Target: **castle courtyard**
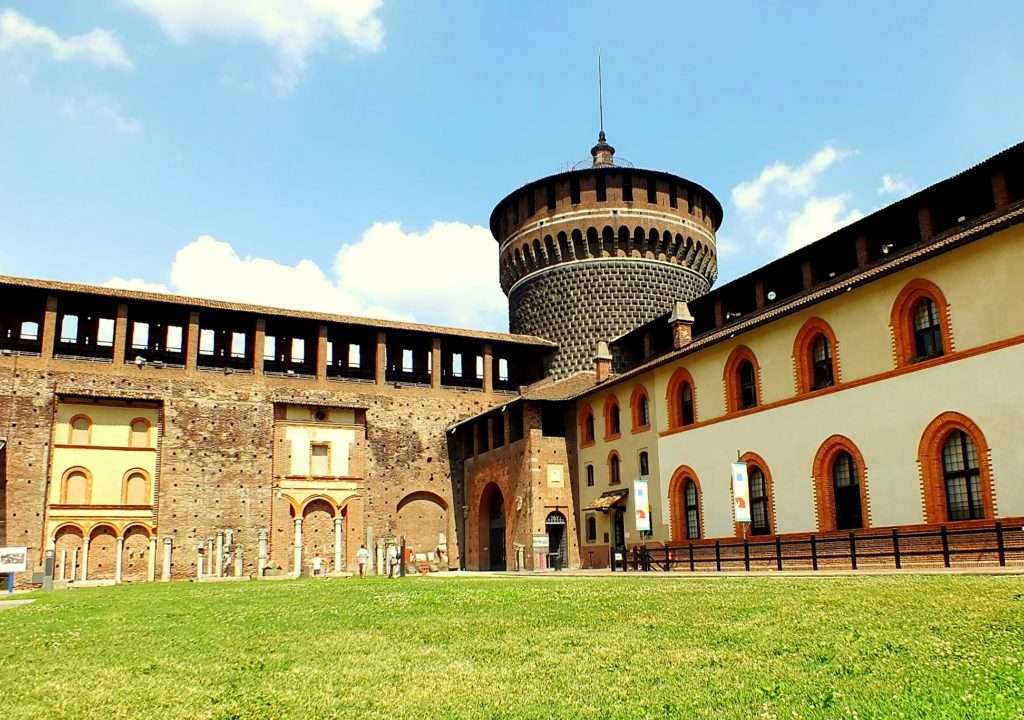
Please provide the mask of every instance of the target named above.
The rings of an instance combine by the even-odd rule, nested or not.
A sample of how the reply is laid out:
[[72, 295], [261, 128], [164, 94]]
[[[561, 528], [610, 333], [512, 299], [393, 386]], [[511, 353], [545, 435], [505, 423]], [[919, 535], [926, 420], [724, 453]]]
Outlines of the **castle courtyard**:
[[222, 583], [148, 583], [39, 594], [31, 605], [0, 612], [0, 684], [20, 688], [17, 704], [4, 704], [4, 718], [275, 718], [670, 718], [874, 718], [919, 717], [1018, 718], [1024, 706], [1024, 584], [1021, 577], [943, 574], [824, 577], [463, 577]]

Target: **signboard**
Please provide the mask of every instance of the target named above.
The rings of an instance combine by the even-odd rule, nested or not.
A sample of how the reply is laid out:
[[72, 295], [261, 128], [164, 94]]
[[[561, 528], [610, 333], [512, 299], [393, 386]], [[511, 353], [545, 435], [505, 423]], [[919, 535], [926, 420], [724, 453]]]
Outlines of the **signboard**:
[[546, 472], [547, 486], [550, 488], [563, 488], [564, 486], [563, 466], [560, 464], [548, 464], [546, 467]]
[[532, 546], [535, 551], [543, 551], [549, 549], [549, 540], [548, 536], [545, 532], [544, 534], [534, 534], [532, 537]]
[[27, 567], [27, 547], [5, 547], [0, 549], [0, 573], [13, 573], [26, 571]]
[[743, 462], [738, 462], [731, 465], [732, 471], [732, 486], [735, 517], [736, 522], [741, 523], [747, 523], [751, 522], [749, 490], [749, 486], [747, 474], [747, 465]]
[[634, 501], [636, 530], [642, 533], [646, 533], [651, 531], [650, 509], [648, 480], [638, 479], [634, 483], [635, 491]]

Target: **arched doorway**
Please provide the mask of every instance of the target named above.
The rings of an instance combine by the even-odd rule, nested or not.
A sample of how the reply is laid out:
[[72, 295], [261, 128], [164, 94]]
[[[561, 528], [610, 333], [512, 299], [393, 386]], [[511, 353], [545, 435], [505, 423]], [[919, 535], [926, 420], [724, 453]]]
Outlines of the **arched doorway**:
[[448, 520], [447, 503], [440, 496], [428, 491], [417, 491], [406, 496], [397, 504], [397, 524], [396, 531], [398, 535], [405, 538], [406, 545], [413, 553], [430, 555], [434, 559], [438, 561], [437, 552], [447, 556], [448, 529]]
[[80, 577], [80, 569], [83, 540], [83, 534], [81, 529], [73, 525], [66, 525], [59, 528], [55, 534], [54, 542], [55, 550], [55, 560], [54, 577], [59, 580], [74, 580]]
[[328, 573], [328, 569], [339, 570], [332, 567], [335, 553], [334, 548], [335, 537], [334, 526], [335, 509], [325, 499], [317, 498], [306, 504], [303, 510], [303, 564], [310, 569], [311, 575], [313, 559], [318, 555], [321, 559], [321, 570]]
[[487, 486], [482, 494], [479, 512], [480, 550], [480, 563], [481, 569], [506, 571], [506, 545], [505, 536], [506, 528], [504, 498], [498, 486], [492, 483]]
[[556, 569], [562, 569], [566, 567], [568, 561], [567, 524], [566, 517], [561, 512], [556, 510], [548, 514], [545, 523], [545, 528], [548, 538], [549, 551], [552, 555], [552, 566]]

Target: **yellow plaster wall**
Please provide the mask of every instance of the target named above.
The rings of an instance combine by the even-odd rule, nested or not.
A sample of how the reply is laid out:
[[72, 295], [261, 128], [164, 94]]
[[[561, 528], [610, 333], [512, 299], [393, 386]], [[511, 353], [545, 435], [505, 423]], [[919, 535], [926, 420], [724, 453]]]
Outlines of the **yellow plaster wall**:
[[[159, 412], [157, 408], [69, 403], [58, 403], [55, 430], [55, 446], [52, 451], [52, 465], [49, 501], [52, 505], [60, 503], [62, 477], [67, 470], [74, 467], [84, 467], [91, 473], [92, 481], [90, 504], [121, 504], [123, 478], [131, 470], [142, 469], [150, 480], [151, 502], [157, 463], [157, 435], [159, 431]], [[68, 446], [71, 418], [80, 414], [90, 416], [92, 425], [89, 445]], [[151, 425], [149, 435], [150, 449], [132, 449], [129, 445], [130, 422], [139, 417], [145, 418]]]
[[[1021, 424], [1022, 393], [1013, 381], [1024, 361], [1021, 347], [1012, 347], [805, 400], [663, 437], [652, 455], [652, 499], [661, 499], [654, 510], [656, 540], [669, 538], [667, 487], [673, 471], [683, 463], [697, 471], [703, 492], [705, 530], [708, 537], [732, 535], [728, 466], [738, 451], [755, 451], [767, 460], [775, 485], [778, 530], [788, 533], [815, 529], [811, 464], [820, 442], [838, 432], [857, 442], [867, 465], [872, 525], [879, 526], [923, 521], [916, 455], [921, 432], [934, 417], [948, 409], [964, 413], [979, 424], [991, 447], [997, 511], [1003, 516], [1024, 514], [1024, 486], [1010, 480], [1024, 453], [1012, 430]], [[637, 439], [629, 434], [628, 399], [635, 383], [642, 380], [650, 392], [652, 414], [658, 431], [668, 429], [667, 387], [674, 369], [684, 366], [694, 378], [698, 423], [725, 415], [724, 365], [729, 354], [738, 344], [750, 347], [760, 364], [761, 405], [792, 398], [796, 395], [792, 350], [797, 331], [809, 317], [821, 317], [831, 325], [837, 337], [840, 378], [844, 383], [885, 373], [896, 367], [889, 321], [892, 304], [902, 287], [917, 277], [933, 281], [948, 300], [954, 348], [958, 352], [1024, 334], [1024, 313], [1019, 312], [1019, 278], [1024, 276], [1024, 227], [1016, 226], [944, 254], [684, 358], [638, 378], [629, 378], [577, 402], [577, 417], [584, 403], [592, 403], [597, 437], [594, 447], [579, 450], [581, 508], [607, 488], [607, 455], [613, 446], [623, 455], [623, 487], [635, 473]], [[602, 401], [613, 390], [623, 406], [623, 438], [611, 444], [603, 442]], [[596, 469], [596, 487], [586, 488], [585, 465], [592, 461]], [[608, 526], [603, 517], [599, 521], [599, 543]]]
[[316, 443], [329, 443], [330, 476], [350, 476], [350, 447], [356, 442], [357, 434], [354, 428], [337, 427], [325, 424], [309, 425], [292, 425], [284, 427], [284, 436], [290, 444], [291, 452], [289, 476], [308, 476], [310, 472], [310, 445]]

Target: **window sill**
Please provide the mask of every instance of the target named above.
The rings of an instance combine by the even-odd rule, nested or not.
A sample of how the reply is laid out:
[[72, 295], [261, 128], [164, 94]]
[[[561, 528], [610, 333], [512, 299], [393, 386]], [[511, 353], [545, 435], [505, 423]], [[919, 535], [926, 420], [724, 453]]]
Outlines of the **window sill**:
[[634, 427], [632, 430], [632, 434], [638, 434], [650, 431], [651, 427], [650, 424]]
[[606, 442], [614, 441], [621, 438], [621, 432], [609, 435], [605, 435], [604, 440]]

